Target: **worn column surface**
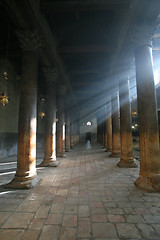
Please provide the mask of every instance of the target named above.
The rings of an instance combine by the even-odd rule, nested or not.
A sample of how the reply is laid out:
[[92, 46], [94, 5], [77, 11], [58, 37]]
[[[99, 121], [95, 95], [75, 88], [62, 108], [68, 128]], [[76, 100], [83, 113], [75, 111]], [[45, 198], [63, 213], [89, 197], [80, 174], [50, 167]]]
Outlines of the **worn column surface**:
[[140, 143], [140, 173], [139, 177], [136, 181], [136, 185], [141, 188], [148, 191], [160, 191], [160, 164], [159, 141], [158, 122], [157, 115], [157, 111], [155, 89], [154, 78], [152, 60], [152, 51], [151, 46], [147, 45], [143, 45], [137, 49], [135, 53], [136, 67], [137, 94], [138, 102], [138, 109], [139, 123], [140, 135], [139, 139]]
[[120, 137], [120, 131], [119, 114], [119, 105], [118, 96], [118, 92], [114, 92], [116, 93], [113, 93], [111, 101], [112, 115], [112, 152], [110, 156], [110, 157], [114, 157], [115, 159], [115, 157], [119, 158], [120, 156], [121, 151], [120, 148], [121, 150]]
[[57, 114], [58, 118], [57, 127], [57, 157], [66, 157], [65, 150], [65, 125], [64, 108], [64, 104], [63, 97], [65, 93], [65, 87], [63, 86], [59, 88], [58, 96], [57, 101], [57, 108], [58, 106]]
[[54, 68], [52, 69], [49, 68], [45, 69], [44, 70], [46, 77], [46, 108], [45, 127], [45, 131], [44, 150], [44, 158], [40, 166], [49, 167], [55, 167], [59, 165], [59, 163], [56, 159], [56, 76], [56, 71]]
[[37, 175], [36, 168], [36, 135], [37, 113], [37, 82], [38, 60], [38, 56], [37, 51], [39, 38], [35, 33], [34, 43], [32, 40], [34, 39], [30, 38], [33, 33], [29, 31], [25, 33], [25, 37], [28, 38], [29, 42], [25, 41], [23, 37], [24, 32], [18, 32], [21, 41], [24, 52], [23, 53], [22, 76], [22, 82], [20, 94], [19, 116], [18, 127], [18, 149], [17, 164], [17, 168], [15, 176], [11, 182], [5, 186], [8, 188], [25, 189], [32, 188], [38, 183], [39, 179]]
[[66, 118], [66, 141], [65, 150], [66, 152], [70, 151], [70, 144], [71, 146], [70, 141], [70, 114], [68, 109], [66, 112], [66, 116], [65, 114]]
[[119, 88], [120, 106], [120, 124], [121, 148], [121, 158], [118, 164], [116, 164], [120, 167], [137, 167], [137, 165], [134, 160], [133, 155], [132, 137], [131, 122], [131, 110], [129, 94], [129, 81], [127, 76], [125, 76], [124, 79], [121, 80], [119, 84]]
[[70, 126], [71, 128], [70, 129], [71, 133], [70, 138], [70, 148], [73, 149], [74, 147], [74, 125], [73, 118], [71, 118]]
[[111, 108], [111, 102], [110, 100], [107, 104], [107, 127], [106, 125], [107, 129], [107, 149], [105, 149], [109, 152], [113, 151], [112, 150], [112, 123]]

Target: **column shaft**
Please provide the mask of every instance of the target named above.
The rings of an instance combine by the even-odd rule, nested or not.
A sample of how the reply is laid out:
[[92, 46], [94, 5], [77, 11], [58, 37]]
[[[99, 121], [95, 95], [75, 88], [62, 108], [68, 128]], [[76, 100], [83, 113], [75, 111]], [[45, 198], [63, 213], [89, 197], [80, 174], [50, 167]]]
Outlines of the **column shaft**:
[[65, 150], [66, 152], [70, 151], [70, 144], [71, 146], [70, 141], [70, 116], [69, 112], [66, 112], [66, 146]]
[[18, 128], [18, 147], [17, 166], [17, 170], [14, 178], [6, 187], [8, 188], [27, 189], [35, 186], [39, 180], [37, 176], [36, 169], [36, 135], [37, 101], [37, 78], [38, 62], [38, 58], [37, 54], [33, 51], [25, 51], [23, 56], [22, 75], [22, 83], [20, 95], [19, 117]]
[[154, 79], [152, 61], [152, 50], [150, 46], [144, 45], [136, 50], [135, 54], [136, 64], [136, 75], [137, 87], [138, 109], [140, 136], [140, 176], [136, 181], [136, 185], [145, 190], [150, 191], [160, 191], [160, 165], [159, 142], [159, 137], [158, 126], [157, 111], [156, 100]]
[[70, 148], [73, 149], [74, 147], [74, 124], [72, 119], [71, 121], [71, 130], [70, 141], [70, 145], [71, 143]]
[[121, 138], [121, 158], [118, 164], [116, 164], [120, 167], [137, 167], [137, 165], [134, 160], [133, 155], [132, 139], [131, 120], [131, 111], [129, 93], [129, 82], [127, 77], [126, 77], [119, 83], [120, 111], [120, 118]]
[[45, 127], [45, 132], [44, 151], [44, 157], [43, 162], [39, 165], [43, 166], [47, 166], [51, 167], [51, 166], [55, 167], [59, 165], [59, 163], [56, 159], [56, 83], [55, 83], [51, 81], [47, 81], [46, 84], [46, 108]]
[[57, 103], [58, 107], [58, 111], [57, 113], [58, 117], [57, 128], [57, 157], [63, 157], [67, 156], [65, 154], [65, 129], [64, 112], [64, 106], [63, 97], [64, 96], [60, 95], [58, 97]]
[[112, 124], [111, 109], [111, 104], [110, 100], [107, 104], [107, 151], [110, 152], [112, 151]]
[[120, 155], [120, 150], [121, 146], [120, 141], [120, 132], [119, 115], [119, 108], [118, 93], [114, 93], [116, 94], [112, 95], [111, 106], [112, 104], [112, 152], [110, 156], [111, 157], [115, 157], [113, 158], [118, 157], [119, 159]]

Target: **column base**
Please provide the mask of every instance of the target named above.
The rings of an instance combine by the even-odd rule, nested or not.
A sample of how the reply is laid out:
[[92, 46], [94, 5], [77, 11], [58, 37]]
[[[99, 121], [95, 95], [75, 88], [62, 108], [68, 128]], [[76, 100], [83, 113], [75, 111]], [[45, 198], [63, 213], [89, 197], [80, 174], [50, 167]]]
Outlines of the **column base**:
[[56, 167], [60, 164], [59, 161], [55, 160], [54, 161], [50, 161], [48, 162], [43, 160], [38, 166], [39, 167]]
[[138, 166], [135, 162], [135, 161], [132, 157], [132, 159], [125, 160], [121, 159], [120, 160], [117, 165], [118, 167], [127, 168], [137, 168]]
[[108, 148], [104, 151], [107, 152], [112, 152], [112, 148]]
[[121, 157], [121, 153], [111, 153], [109, 156], [109, 157], [114, 158], [120, 158]]
[[57, 157], [65, 158], [66, 156], [66, 154], [64, 153], [60, 153], [56, 155], [58, 156]]
[[69, 152], [70, 151], [69, 147], [68, 149], [65, 149], [65, 152]]
[[33, 188], [37, 185], [40, 180], [41, 179], [37, 176], [39, 175], [35, 175], [35, 177], [31, 177], [29, 178], [25, 177], [21, 177], [15, 176], [12, 181], [5, 185], [4, 187], [7, 189], [28, 189]]
[[153, 179], [155, 178], [148, 178], [140, 176], [135, 182], [135, 185], [141, 189], [148, 192], [160, 192], [160, 180], [159, 178], [155, 179], [157, 178]]

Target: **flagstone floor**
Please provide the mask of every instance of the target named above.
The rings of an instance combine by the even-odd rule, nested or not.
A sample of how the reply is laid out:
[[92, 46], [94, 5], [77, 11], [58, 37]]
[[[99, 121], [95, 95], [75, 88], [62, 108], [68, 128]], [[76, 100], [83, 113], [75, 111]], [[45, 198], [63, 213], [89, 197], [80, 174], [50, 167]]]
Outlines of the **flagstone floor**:
[[[16, 164], [16, 156], [0, 160], [0, 240], [79, 240], [122, 239], [145, 239], [160, 240], [160, 193], [147, 193], [138, 189], [134, 184], [135, 180], [139, 174], [139, 168], [135, 169], [124, 169], [120, 168], [116, 165], [119, 160], [108, 157], [110, 153], [106, 153], [98, 144], [79, 144], [76, 148], [67, 153], [67, 157], [59, 159], [60, 165], [56, 168], [37, 168], [38, 174], [41, 180], [39, 184], [33, 189], [27, 190], [8, 190], [4, 189], [3, 185], [11, 180], [15, 174]], [[40, 153], [38, 156], [38, 163], [40, 163], [43, 157]]]

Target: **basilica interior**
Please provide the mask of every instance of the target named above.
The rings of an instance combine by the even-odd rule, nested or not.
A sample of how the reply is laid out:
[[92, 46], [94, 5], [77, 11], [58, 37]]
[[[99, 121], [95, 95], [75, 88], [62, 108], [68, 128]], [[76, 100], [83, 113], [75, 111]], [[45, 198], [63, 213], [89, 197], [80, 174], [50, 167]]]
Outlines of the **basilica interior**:
[[160, 117], [160, 0], [4, 0], [0, 0], [0, 27], [1, 31], [0, 46], [1, 53], [0, 58], [0, 240], [12, 239], [17, 240], [73, 240], [88, 239], [92, 240], [107, 239], [160, 239], [160, 153], [159, 149]]

